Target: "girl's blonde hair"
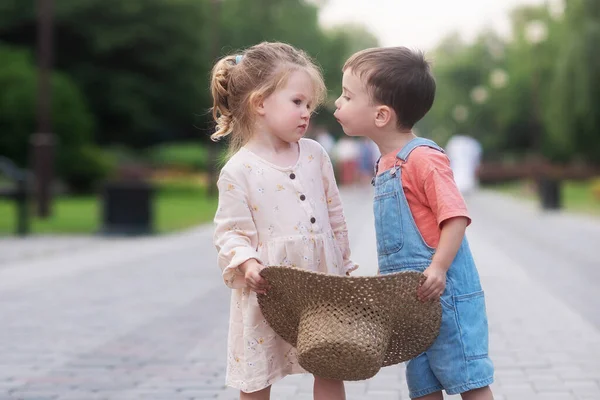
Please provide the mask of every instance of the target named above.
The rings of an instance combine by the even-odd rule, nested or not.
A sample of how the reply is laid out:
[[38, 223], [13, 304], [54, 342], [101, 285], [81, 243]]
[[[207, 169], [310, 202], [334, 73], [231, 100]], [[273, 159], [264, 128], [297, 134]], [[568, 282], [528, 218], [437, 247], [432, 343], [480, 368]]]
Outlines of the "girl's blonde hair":
[[277, 43], [264, 42], [251, 47], [239, 54], [226, 56], [218, 61], [212, 69], [211, 89], [213, 100], [212, 114], [216, 124], [216, 131], [211, 136], [212, 141], [218, 141], [225, 137], [229, 136], [229, 155], [235, 154], [251, 138], [255, 115], [254, 108], [257, 101], [265, 98], [284, 85], [292, 72], [299, 70], [305, 70], [312, 79], [314, 91], [313, 95], [314, 109], [323, 101], [326, 91], [321, 71], [306, 53], [284, 43]]

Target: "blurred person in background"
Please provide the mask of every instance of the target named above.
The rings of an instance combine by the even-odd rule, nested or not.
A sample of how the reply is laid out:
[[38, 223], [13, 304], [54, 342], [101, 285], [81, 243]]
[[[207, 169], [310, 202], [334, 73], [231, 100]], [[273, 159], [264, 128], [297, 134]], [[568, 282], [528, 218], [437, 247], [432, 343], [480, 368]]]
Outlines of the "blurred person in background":
[[360, 147], [360, 157], [359, 161], [360, 181], [361, 184], [370, 184], [373, 177], [375, 165], [377, 161], [381, 154], [378, 147], [373, 141], [367, 138], [362, 138], [359, 145]]
[[478, 186], [478, 180], [477, 173], [481, 160], [482, 151], [480, 143], [475, 139], [469, 136], [463, 135], [454, 135], [448, 142], [445, 149], [450, 161], [455, 181], [461, 193], [466, 194], [476, 190]]
[[341, 185], [350, 185], [357, 182], [358, 174], [358, 168], [360, 153], [360, 147], [357, 141], [347, 137], [343, 137], [337, 141], [333, 149], [333, 154]]
[[333, 137], [327, 130], [324, 126], [318, 126], [315, 130], [316, 134], [315, 139], [325, 150], [330, 156], [335, 145], [335, 141]]

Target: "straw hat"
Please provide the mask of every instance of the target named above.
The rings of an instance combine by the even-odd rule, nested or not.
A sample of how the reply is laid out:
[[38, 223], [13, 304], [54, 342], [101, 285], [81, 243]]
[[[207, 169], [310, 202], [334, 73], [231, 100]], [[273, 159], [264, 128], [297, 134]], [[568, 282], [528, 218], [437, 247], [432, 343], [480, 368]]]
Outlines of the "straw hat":
[[319, 377], [343, 380], [363, 380], [374, 376], [380, 368], [409, 360], [425, 351], [434, 341], [438, 335], [441, 322], [441, 306], [439, 301], [421, 303], [416, 297], [416, 290], [424, 275], [418, 272], [410, 271], [371, 277], [349, 277], [324, 274], [296, 268], [275, 266], [263, 269], [260, 274], [269, 282], [270, 288], [265, 295], [258, 295], [258, 303], [267, 321], [277, 334], [297, 349], [300, 366]]

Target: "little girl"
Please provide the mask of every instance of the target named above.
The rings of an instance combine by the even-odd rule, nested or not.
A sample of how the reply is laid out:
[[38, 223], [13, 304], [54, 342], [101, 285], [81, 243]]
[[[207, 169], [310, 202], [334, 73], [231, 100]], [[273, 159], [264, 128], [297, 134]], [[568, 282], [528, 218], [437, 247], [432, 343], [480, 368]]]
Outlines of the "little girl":
[[[240, 399], [270, 399], [270, 385], [289, 374], [306, 372], [299, 366], [295, 349], [283, 340], [269, 327], [258, 306], [256, 293], [265, 293], [269, 285], [259, 274], [261, 269], [269, 265], [298, 267], [331, 274], [345, 275], [357, 267], [351, 262], [347, 230], [341, 202], [331, 163], [326, 151], [315, 141], [303, 138], [307, 130], [311, 114], [324, 96], [325, 89], [321, 73], [304, 52], [282, 43], [262, 43], [245, 50], [243, 54], [226, 56], [214, 66], [212, 74], [213, 115], [218, 125], [211, 139], [218, 140], [228, 136], [230, 147], [230, 159], [222, 169], [218, 180], [219, 200], [214, 238], [225, 283], [232, 289], [226, 384], [241, 390]], [[314, 377], [314, 398], [332, 400], [345, 399], [343, 382]]]

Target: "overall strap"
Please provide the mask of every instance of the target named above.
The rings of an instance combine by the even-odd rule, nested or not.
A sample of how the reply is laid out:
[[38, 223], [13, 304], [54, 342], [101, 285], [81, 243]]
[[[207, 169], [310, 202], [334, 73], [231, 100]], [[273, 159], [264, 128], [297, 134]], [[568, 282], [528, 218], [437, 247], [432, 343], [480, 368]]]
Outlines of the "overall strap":
[[402, 161], [406, 162], [411, 152], [418, 147], [423, 146], [427, 146], [442, 152], [444, 152], [444, 150], [434, 142], [431, 140], [424, 138], [416, 137], [418, 138], [413, 139], [408, 143], [397, 153], [396, 157]]

